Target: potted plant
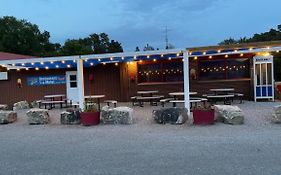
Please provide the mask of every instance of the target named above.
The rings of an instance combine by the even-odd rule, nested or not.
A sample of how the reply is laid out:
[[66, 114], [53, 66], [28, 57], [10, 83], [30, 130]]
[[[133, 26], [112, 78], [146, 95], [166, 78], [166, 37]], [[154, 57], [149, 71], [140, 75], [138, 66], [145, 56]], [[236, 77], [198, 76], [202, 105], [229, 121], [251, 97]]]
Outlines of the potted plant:
[[100, 113], [97, 109], [97, 105], [93, 102], [93, 99], [89, 99], [88, 101], [84, 103], [84, 108], [82, 112], [80, 113], [81, 123], [82, 124], [85, 126], [87, 126], [98, 125], [100, 122]]
[[202, 106], [194, 107], [192, 113], [193, 111], [193, 124], [198, 125], [203, 125], [214, 124], [214, 119], [215, 113], [213, 108], [209, 105], [205, 106]]

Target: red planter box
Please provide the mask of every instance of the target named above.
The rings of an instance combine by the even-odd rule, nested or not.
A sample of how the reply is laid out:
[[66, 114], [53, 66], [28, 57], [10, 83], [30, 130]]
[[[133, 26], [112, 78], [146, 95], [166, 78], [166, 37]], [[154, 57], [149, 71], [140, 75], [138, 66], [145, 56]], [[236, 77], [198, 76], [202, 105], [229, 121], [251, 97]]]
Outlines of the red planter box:
[[203, 125], [214, 124], [214, 117], [215, 113], [214, 110], [193, 110], [193, 116], [194, 122], [192, 122], [196, 125]]
[[100, 123], [100, 112], [81, 112], [80, 114], [81, 122], [84, 126], [88, 126], [97, 125]]

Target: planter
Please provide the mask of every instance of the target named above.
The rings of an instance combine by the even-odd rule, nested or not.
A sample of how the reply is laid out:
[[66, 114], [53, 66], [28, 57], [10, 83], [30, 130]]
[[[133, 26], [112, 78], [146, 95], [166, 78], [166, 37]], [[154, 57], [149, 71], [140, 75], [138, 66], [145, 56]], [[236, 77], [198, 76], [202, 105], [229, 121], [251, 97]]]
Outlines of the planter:
[[98, 125], [100, 122], [100, 112], [81, 112], [80, 115], [81, 120], [81, 124], [85, 125], [83, 126], [87, 126]]
[[193, 110], [193, 118], [194, 122], [192, 122], [196, 125], [205, 125], [214, 124], [214, 117], [215, 113], [213, 109], [211, 110], [195, 110], [197, 109]]

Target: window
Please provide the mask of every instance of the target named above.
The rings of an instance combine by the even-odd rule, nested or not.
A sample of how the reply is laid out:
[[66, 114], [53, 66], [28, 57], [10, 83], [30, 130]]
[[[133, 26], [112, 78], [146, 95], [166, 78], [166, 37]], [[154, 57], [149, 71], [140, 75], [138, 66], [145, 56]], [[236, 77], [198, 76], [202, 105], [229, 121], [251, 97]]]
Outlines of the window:
[[70, 85], [70, 88], [77, 88], [77, 76], [75, 75], [70, 75], [69, 77], [70, 83], [69, 81]]
[[214, 80], [233, 79], [246, 78], [250, 78], [250, 70], [249, 68], [250, 62], [248, 58], [244, 58], [242, 59], [230, 59], [210, 60], [205, 60], [199, 61], [198, 65], [199, 69], [199, 74], [200, 80]]
[[138, 66], [138, 83], [155, 82], [174, 82], [183, 81], [183, 62], [180, 60], [175, 60], [171, 61], [153, 62], [139, 63]]

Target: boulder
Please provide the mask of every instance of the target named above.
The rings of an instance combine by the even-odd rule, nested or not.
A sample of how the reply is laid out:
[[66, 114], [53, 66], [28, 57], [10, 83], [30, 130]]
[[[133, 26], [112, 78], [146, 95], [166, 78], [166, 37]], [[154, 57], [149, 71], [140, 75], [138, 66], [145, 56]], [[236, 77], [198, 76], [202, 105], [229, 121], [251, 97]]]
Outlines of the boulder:
[[133, 109], [132, 109], [128, 107], [122, 107], [112, 108], [108, 106], [106, 106], [102, 108], [101, 113], [101, 119], [104, 124], [133, 124]]
[[80, 124], [80, 113], [78, 109], [67, 109], [67, 110], [61, 113], [61, 119], [60, 117], [61, 124], [66, 125], [75, 125]]
[[31, 109], [26, 113], [28, 118], [28, 123], [32, 125], [47, 124], [50, 122], [50, 118], [49, 115], [48, 110], [42, 109], [32, 108], [34, 109]]
[[274, 113], [272, 117], [272, 122], [275, 123], [281, 123], [281, 105], [277, 106], [275, 106], [274, 109]]
[[17, 113], [13, 111], [0, 111], [0, 124], [7, 124], [15, 122], [17, 119]]
[[0, 104], [0, 110], [8, 110], [8, 105], [6, 104]]
[[13, 108], [14, 111], [25, 109], [30, 109], [29, 103], [26, 101], [19, 101], [21, 102], [14, 103]]
[[185, 108], [160, 108], [162, 109], [154, 110], [153, 113], [153, 118], [157, 123], [162, 124], [170, 123], [171, 124], [184, 124], [188, 119], [188, 110]]
[[39, 108], [40, 104], [39, 106], [40, 101], [33, 101], [33, 103], [32, 101], [30, 105], [31, 107], [32, 108]]
[[215, 110], [215, 119], [220, 122], [227, 123], [225, 124], [239, 125], [244, 123], [244, 114], [241, 109], [237, 106], [223, 105], [216, 105], [214, 106]]

